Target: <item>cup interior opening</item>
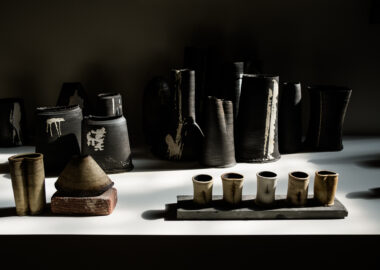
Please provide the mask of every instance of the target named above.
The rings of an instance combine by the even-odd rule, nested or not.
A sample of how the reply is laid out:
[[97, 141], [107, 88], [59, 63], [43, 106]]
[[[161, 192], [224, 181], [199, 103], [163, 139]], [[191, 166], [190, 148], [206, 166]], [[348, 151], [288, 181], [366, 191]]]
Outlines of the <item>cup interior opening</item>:
[[269, 171], [263, 171], [259, 173], [259, 176], [266, 178], [272, 178], [277, 177], [277, 174], [273, 172]]
[[331, 171], [319, 171], [318, 174], [321, 175], [336, 175], [336, 173]]
[[40, 158], [41, 156], [41, 154], [37, 153], [32, 153], [30, 154], [23, 154], [16, 157], [13, 159], [19, 160], [17, 159], [32, 158]]
[[297, 172], [292, 172], [291, 175], [296, 178], [306, 178], [310, 176], [308, 174], [304, 172], [296, 171]]
[[224, 178], [231, 179], [242, 179], [244, 178], [243, 175], [236, 173], [227, 173], [223, 175]]
[[201, 182], [207, 182], [212, 180], [212, 177], [209, 175], [203, 174], [201, 174], [196, 176], [195, 175], [194, 180]]

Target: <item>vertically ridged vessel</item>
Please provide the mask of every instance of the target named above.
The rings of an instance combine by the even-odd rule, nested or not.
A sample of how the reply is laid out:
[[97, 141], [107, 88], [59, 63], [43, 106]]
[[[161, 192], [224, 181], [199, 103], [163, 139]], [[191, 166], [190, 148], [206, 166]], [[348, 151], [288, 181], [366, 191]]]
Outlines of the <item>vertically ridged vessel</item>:
[[238, 114], [236, 123], [235, 144], [236, 157], [238, 162], [256, 162], [260, 163], [265, 162], [274, 161], [280, 158], [278, 146], [278, 107], [279, 85], [279, 77], [270, 75], [258, 75], [244, 74], [243, 77], [241, 94]]

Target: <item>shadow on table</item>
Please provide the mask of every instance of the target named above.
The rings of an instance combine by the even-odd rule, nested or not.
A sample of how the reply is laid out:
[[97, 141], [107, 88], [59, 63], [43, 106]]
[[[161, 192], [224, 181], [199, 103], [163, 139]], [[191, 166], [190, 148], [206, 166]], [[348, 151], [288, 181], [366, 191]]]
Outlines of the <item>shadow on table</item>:
[[176, 203], [172, 203], [174, 204], [166, 204], [165, 206], [165, 210], [148, 210], [142, 213], [141, 217], [146, 220], [154, 220], [163, 219], [166, 221], [170, 221], [177, 220], [176, 217]]
[[0, 174], [5, 174], [9, 173], [9, 163], [7, 162], [3, 162], [5, 163], [0, 163]]
[[380, 187], [376, 188], [373, 188], [366, 191], [360, 191], [348, 193], [346, 196], [346, 198], [351, 199], [380, 199]]
[[361, 167], [370, 168], [380, 168], [380, 154], [372, 154], [370, 155], [358, 155], [343, 157], [333, 157], [331, 158], [327, 157], [325, 158], [311, 159], [307, 161], [320, 165], [341, 164], [355, 164]]

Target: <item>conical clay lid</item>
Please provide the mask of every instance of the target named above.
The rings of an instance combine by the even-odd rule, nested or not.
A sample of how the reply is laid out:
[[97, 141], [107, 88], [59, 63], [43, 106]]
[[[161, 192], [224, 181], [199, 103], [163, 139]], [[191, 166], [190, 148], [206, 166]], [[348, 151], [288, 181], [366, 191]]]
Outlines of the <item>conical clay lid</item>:
[[87, 155], [88, 156], [74, 156], [66, 166], [58, 178], [55, 184], [56, 189], [63, 195], [70, 196], [95, 196], [99, 195], [103, 193], [114, 185], [114, 184], [102, 169], [91, 156]]

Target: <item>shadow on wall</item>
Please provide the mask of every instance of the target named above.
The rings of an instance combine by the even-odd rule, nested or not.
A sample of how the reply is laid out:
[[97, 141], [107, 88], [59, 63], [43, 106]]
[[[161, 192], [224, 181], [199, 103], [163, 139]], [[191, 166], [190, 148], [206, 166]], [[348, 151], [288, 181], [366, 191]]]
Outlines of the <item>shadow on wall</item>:
[[372, 154], [368, 155], [357, 155], [345, 157], [338, 157], [328, 158], [314, 159], [308, 161], [319, 165], [338, 164], [354, 164], [361, 167], [370, 168], [380, 168], [380, 154]]

